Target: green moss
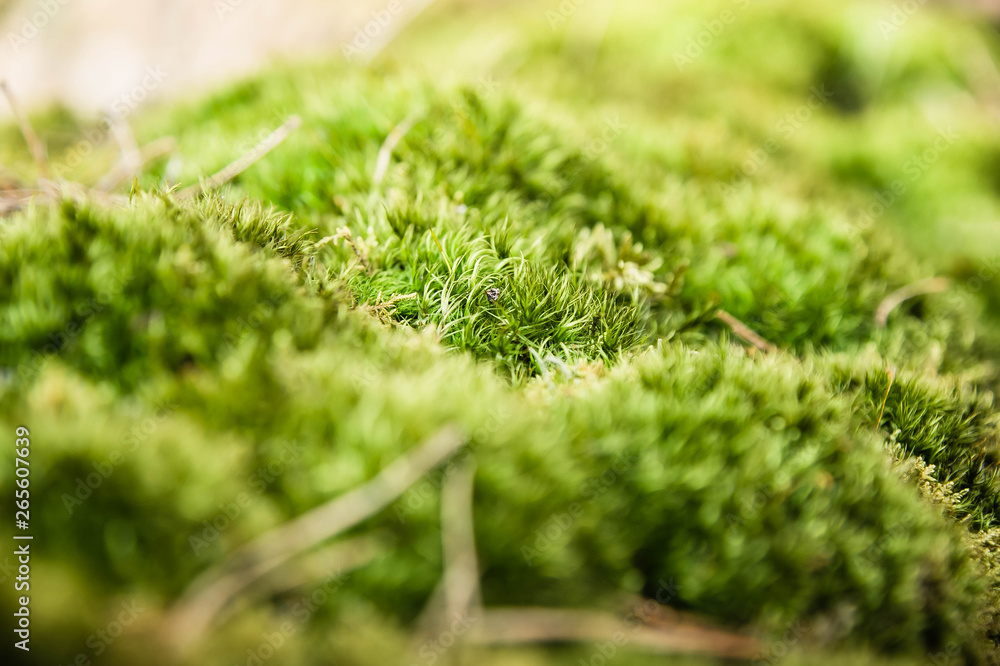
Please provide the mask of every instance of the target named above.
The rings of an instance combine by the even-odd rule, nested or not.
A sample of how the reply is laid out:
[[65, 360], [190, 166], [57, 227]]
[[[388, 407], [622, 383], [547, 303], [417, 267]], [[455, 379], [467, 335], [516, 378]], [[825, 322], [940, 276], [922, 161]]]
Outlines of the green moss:
[[[996, 413], [997, 287], [987, 241], [951, 234], [953, 217], [996, 208], [995, 183], [970, 175], [996, 152], [982, 136], [983, 114], [962, 107], [950, 114], [959, 138], [926, 165], [907, 161], [934, 146], [936, 131], [911, 101], [933, 86], [974, 94], [976, 78], [948, 50], [954, 38], [990, 50], [996, 39], [965, 20], [925, 7], [897, 37], [906, 57], [851, 39], [850, 15], [878, 21], [878, 9], [856, 3], [837, 13], [776, 1], [747, 8], [691, 65], [677, 66], [674, 46], [728, 5], [623, 6], [607, 26], [606, 43], [590, 71], [567, 65], [597, 47], [588, 35], [552, 30], [535, 5], [475, 10], [524, 29], [496, 68], [519, 86], [482, 85], [483, 61], [440, 51], [457, 29], [448, 10], [429, 20], [423, 39], [404, 36], [372, 71], [331, 63], [273, 71], [185, 105], [154, 108], [134, 118], [140, 140], [177, 132], [185, 185], [230, 163], [294, 111], [303, 128], [217, 193], [179, 202], [160, 163], [141, 176], [134, 196], [119, 208], [76, 202], [32, 207], [0, 220], [0, 423], [30, 425], [37, 447], [32, 488], [39, 535], [36, 565], [55, 582], [42, 584], [41, 659], [67, 662], [80, 650], [59, 637], [87, 637], [121, 597], [140, 597], [159, 614], [204, 569], [246, 542], [361, 483], [448, 423], [469, 436], [462, 454], [477, 463], [473, 515], [485, 603], [617, 608], [623, 595], [655, 596], [667, 581], [671, 604], [723, 627], [757, 632], [769, 651], [793, 626], [809, 626], [804, 662], [824, 649], [860, 649], [871, 663], [952, 653], [970, 663], [996, 661], [998, 483]], [[378, 556], [360, 565], [286, 649], [295, 663], [324, 663], [330, 649], [357, 665], [397, 659], [441, 574], [439, 498], [447, 464], [350, 535], [374, 535]], [[232, 660], [291, 612], [296, 592], [281, 592], [239, 609], [207, 643], [205, 659]], [[908, 299], [879, 327], [873, 316], [887, 294], [936, 272], [955, 278], [952, 291]], [[721, 307], [784, 350], [767, 356], [744, 350], [712, 315]], [[444, 57], [460, 83], [426, 83], [391, 62], [419, 56], [432, 72]], [[572, 663], [591, 654], [567, 649], [517, 653], [527, 663]], [[393, 148], [383, 179], [374, 175], [388, 136], [405, 118], [414, 124]], [[52, 112], [39, 129], [69, 135], [88, 123]], [[6, 141], [2, 161], [31, 174], [27, 153]], [[86, 179], [110, 158], [104, 145], [72, 176]], [[64, 136], [50, 143], [54, 161], [66, 160], [75, 143]], [[871, 205], [898, 181], [904, 189], [875, 216]], [[813, 108], [811, 86], [829, 84], [833, 98]], [[781, 122], [804, 107], [812, 111], [799, 128]], [[226, 513], [242, 494], [250, 498], [234, 518]], [[135, 661], [124, 641], [112, 659]]]

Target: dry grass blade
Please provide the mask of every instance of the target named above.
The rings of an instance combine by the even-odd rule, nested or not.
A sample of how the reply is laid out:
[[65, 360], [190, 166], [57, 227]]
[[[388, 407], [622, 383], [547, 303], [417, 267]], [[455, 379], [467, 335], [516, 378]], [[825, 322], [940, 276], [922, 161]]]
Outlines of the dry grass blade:
[[726, 324], [734, 333], [760, 350], [769, 353], [777, 352], [777, 347], [763, 338], [742, 322], [727, 312], [721, 309], [716, 312], [716, 318]]
[[419, 114], [412, 113], [390, 131], [382, 145], [377, 156], [376, 165], [373, 175], [373, 181], [375, 185], [380, 185], [384, 178], [388, 169], [391, 159], [392, 152], [405, 135], [413, 126], [419, 118]]
[[470, 460], [462, 462], [444, 478], [442, 487], [441, 502], [441, 528], [443, 567], [442, 578], [432, 593], [417, 623], [419, 630], [414, 636], [415, 642], [411, 649], [411, 653], [417, 653], [426, 640], [447, 631], [448, 626], [459, 620], [464, 624], [477, 622], [482, 615], [482, 604], [479, 580], [479, 571], [475, 543], [473, 517], [473, 497], [475, 466]]
[[380, 554], [384, 552], [385, 540], [377, 535], [365, 535], [338, 542], [296, 559], [294, 568], [290, 567], [279, 569], [264, 576], [240, 596], [239, 603], [231, 604], [222, 610], [216, 619], [220, 624], [254, 602], [281, 594], [302, 586], [311, 585], [324, 579], [329, 579], [332, 575], [341, 576], [350, 571], [362, 567]]
[[130, 177], [139, 173], [146, 165], [155, 160], [171, 153], [176, 149], [176, 140], [172, 137], [162, 137], [139, 149], [139, 164], [132, 173], [126, 169], [122, 169], [120, 163], [104, 176], [98, 184], [97, 188], [106, 191], [112, 191]]
[[0, 195], [0, 216], [15, 212], [23, 207], [36, 195], [17, 195], [6, 193]]
[[141, 154], [133, 132], [125, 119], [121, 115], [115, 114], [110, 117], [111, 132], [119, 148], [120, 158], [108, 173], [103, 176], [95, 185], [96, 189], [107, 191], [111, 189], [117, 184], [138, 173], [142, 163]]
[[259, 538], [236, 553], [234, 558], [260, 562], [275, 559], [284, 560], [370, 517], [385, 507], [425, 474], [446, 459], [463, 445], [464, 439], [457, 429], [447, 426], [414, 450], [392, 462], [367, 483], [313, 510]]
[[632, 648], [665, 654], [702, 654], [725, 658], [750, 658], [760, 650], [759, 644], [752, 638], [676, 617], [658, 616], [654, 624], [628, 623], [610, 613], [586, 610], [535, 608], [504, 608], [484, 610], [483, 621], [469, 633], [469, 641], [481, 645], [567, 642], [595, 643], [619, 640], [622, 635]]
[[473, 520], [473, 498], [475, 467], [471, 461], [465, 461], [445, 478], [442, 490], [442, 543], [445, 568], [443, 579], [446, 618], [453, 618], [457, 616], [478, 615], [480, 611], [481, 599]]
[[236, 177], [279, 145], [296, 129], [302, 124], [299, 116], [293, 115], [284, 123], [245, 154], [200, 184], [190, 186], [180, 191], [177, 196], [181, 200], [191, 198], [203, 192], [215, 189]]
[[906, 286], [892, 293], [881, 302], [876, 311], [875, 318], [876, 324], [880, 327], [885, 327], [889, 316], [894, 309], [907, 300], [922, 295], [945, 292], [952, 284], [947, 278], [935, 277], [921, 280]]
[[366, 62], [371, 62], [414, 20], [429, 6], [435, 1], [433, 0], [413, 0], [405, 5], [408, 11], [406, 15], [398, 15], [378, 34], [379, 40], [371, 45], [362, 52], [362, 59]]
[[270, 531], [234, 552], [228, 561], [200, 576], [176, 604], [166, 625], [169, 643], [182, 651], [195, 644], [219, 612], [249, 584], [292, 558], [376, 514], [397, 498], [411, 485], [461, 447], [466, 440], [456, 428], [449, 426], [440, 430], [415, 449], [391, 463], [368, 482]]
[[50, 172], [44, 146], [28, 120], [27, 116], [23, 114], [9, 86], [5, 80], [0, 80], [0, 88], [6, 97], [19, 126], [21, 132], [31, 152], [39, 173], [42, 178], [48, 179]]

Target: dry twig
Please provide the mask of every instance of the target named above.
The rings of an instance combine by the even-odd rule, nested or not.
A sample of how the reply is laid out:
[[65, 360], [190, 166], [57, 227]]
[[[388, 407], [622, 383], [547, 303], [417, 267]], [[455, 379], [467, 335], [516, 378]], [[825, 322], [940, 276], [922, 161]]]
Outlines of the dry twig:
[[419, 114], [415, 112], [409, 115], [391, 130], [382, 145], [377, 156], [376, 165], [373, 175], [373, 181], [375, 185], [380, 185], [385, 176], [390, 163], [392, 152], [405, 135], [413, 126], [419, 118]]
[[906, 300], [922, 295], [945, 292], [952, 284], [947, 278], [935, 277], [918, 281], [899, 289], [888, 296], [878, 306], [875, 316], [876, 324], [880, 327], [885, 327], [889, 316], [893, 310]]
[[368, 482], [266, 533], [235, 551], [225, 563], [208, 571], [196, 580], [175, 606], [166, 625], [169, 642], [182, 650], [194, 645], [221, 610], [252, 582], [301, 553], [371, 517], [401, 495], [407, 488], [463, 445], [464, 437], [453, 427], [448, 426], [434, 434], [418, 447], [392, 462]]
[[669, 614], [662, 609], [654, 615], [655, 623], [629, 625], [610, 613], [584, 610], [537, 608], [487, 608], [481, 622], [469, 632], [468, 641], [482, 645], [565, 642], [569, 641], [594, 643], [614, 641], [624, 635], [629, 644], [635, 648], [664, 654], [688, 653], [709, 655], [726, 658], [750, 658], [761, 649], [759, 644], [752, 638], [681, 618], [678, 614]]
[[772, 353], [777, 351], [777, 347], [763, 338], [739, 320], [727, 312], [721, 309], [716, 312], [716, 318], [726, 324], [737, 335], [751, 344], [758, 349], [768, 353]]
[[31, 152], [41, 177], [48, 180], [50, 172], [44, 146], [30, 123], [29, 119], [22, 112], [13, 93], [5, 80], [0, 80], [0, 88], [6, 97], [19, 126], [21, 132]]
[[215, 621], [220, 623], [237, 614], [239, 610], [258, 600], [281, 594], [302, 586], [309, 585], [334, 575], [341, 576], [368, 563], [384, 551], [383, 539], [376, 535], [365, 535], [337, 542], [295, 560], [296, 566], [279, 569], [264, 576], [240, 596], [239, 603], [233, 603], [221, 610]]
[[442, 490], [442, 544], [445, 567], [444, 578], [446, 606], [449, 615], [468, 613], [471, 608], [479, 606], [481, 599], [473, 520], [473, 503], [475, 464], [469, 459], [460, 464], [445, 478]]
[[162, 137], [140, 148], [139, 153], [139, 165], [133, 173], [120, 169], [120, 165], [116, 165], [113, 170], [106, 174], [98, 184], [98, 190], [111, 191], [120, 185], [131, 176], [135, 176], [149, 163], [173, 152], [176, 148], [176, 140], [172, 137]]
[[446, 631], [456, 622], [466, 625], [476, 624], [481, 618], [483, 613], [479, 581], [479, 574], [474, 535], [473, 514], [473, 491], [475, 467], [471, 460], [465, 460], [447, 474], [443, 482], [441, 494], [441, 528], [443, 567], [442, 577], [430, 597], [417, 621], [418, 631], [413, 635], [414, 642], [410, 650], [416, 654], [425, 641]]
[[296, 129], [302, 124], [299, 116], [293, 115], [288, 120], [266, 137], [253, 148], [242, 156], [203, 182], [186, 188], [177, 193], [177, 198], [181, 200], [194, 197], [201, 193], [215, 189], [236, 177], [279, 145]]
[[137, 173], [141, 167], [142, 161], [141, 153], [131, 128], [123, 116], [116, 114], [112, 114], [109, 119], [111, 132], [119, 148], [120, 155], [119, 159], [111, 169], [95, 185], [96, 189], [107, 191], [111, 189], [116, 185]]
[[408, 294], [397, 294], [386, 301], [382, 301], [382, 293], [379, 291], [375, 304], [362, 306], [362, 308], [368, 311], [384, 323], [389, 323], [389, 316], [399, 302], [406, 300], [416, 299], [419, 295], [415, 292]]

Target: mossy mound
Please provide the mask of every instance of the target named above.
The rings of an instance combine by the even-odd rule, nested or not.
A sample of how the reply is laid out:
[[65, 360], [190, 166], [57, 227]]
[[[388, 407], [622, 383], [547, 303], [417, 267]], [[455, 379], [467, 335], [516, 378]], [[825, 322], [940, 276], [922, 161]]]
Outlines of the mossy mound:
[[[153, 164], [120, 206], [73, 200], [31, 206], [0, 219], [0, 424], [31, 427], [37, 663], [72, 661], [128, 599], [146, 607], [139, 635], [159, 634], [165, 612], [203, 571], [262, 534], [361, 484], [448, 425], [467, 440], [455, 459], [346, 535], [371, 552], [336, 577], [291, 567], [304, 578], [238, 603], [190, 663], [241, 660], [282, 622], [296, 622], [280, 652], [291, 663], [381, 663], [398, 658], [442, 576], [441, 485], [458, 461], [475, 464], [473, 518], [484, 605], [615, 609], [634, 596], [659, 599], [723, 628], [758, 635], [764, 661], [788, 650], [791, 627], [804, 660], [886, 663], [947, 654], [967, 663], [997, 662], [1000, 480], [996, 410], [996, 285], [916, 296], [879, 323], [874, 314], [888, 295], [938, 270], [961, 282], [989, 265], [981, 252], [959, 248], [947, 262], [926, 251], [919, 239], [939, 235], [941, 219], [922, 213], [914, 242], [903, 223], [922, 196], [910, 190], [881, 218], [865, 217], [862, 171], [880, 188], [895, 177], [886, 146], [829, 148], [862, 127], [871, 130], [910, 110], [901, 99], [940, 77], [935, 59], [914, 58], [874, 88], [860, 74], [872, 53], [837, 51], [844, 26], [777, 2], [744, 17], [810, 66], [805, 72], [769, 67], [728, 34], [692, 66], [717, 73], [747, 95], [748, 117], [719, 112], [714, 94], [685, 66], [662, 75], [666, 51], [635, 72], [653, 87], [638, 91], [595, 64], [594, 90], [618, 90], [630, 113], [575, 120], [569, 110], [591, 99], [576, 74], [559, 85], [572, 101], [544, 105], [541, 89], [574, 49], [554, 50], [552, 30], [528, 30], [516, 53], [536, 66], [521, 89], [497, 92], [480, 84], [431, 84], [387, 65], [373, 72], [332, 64], [276, 71], [194, 103], [153, 110], [135, 120], [141, 138], [180, 128], [184, 183], [224, 166], [294, 111], [303, 129], [221, 191], [184, 198], [163, 183], [171, 169]], [[769, 135], [759, 110], [783, 105], [822, 83], [833, 90], [799, 145], [770, 153], [766, 169], [747, 179], [733, 146]], [[509, 653], [469, 648], [482, 662], [573, 663], [589, 654], [566, 648]], [[683, 150], [653, 111], [665, 88], [664, 76], [691, 96], [662, 111], [692, 143]], [[778, 348], [772, 354], [739, 342], [714, 315], [721, 307]], [[453, 24], [447, 11], [428, 25], [426, 42], [401, 42], [396, 54], [428, 53]], [[901, 126], [887, 142], [900, 151], [928, 142], [924, 129]], [[142, 648], [125, 637], [106, 654], [109, 663], [131, 663]], [[963, 165], [986, 149], [962, 138], [947, 159]], [[39, 120], [40, 131], [66, 131], [76, 120], [54, 113]], [[335, 587], [300, 625], [301, 599]], [[606, 39], [628, 54], [622, 25], [613, 22]], [[992, 194], [926, 194], [960, 204]], [[750, 69], [773, 98], [743, 88]], [[408, 128], [387, 154], [387, 138], [402, 122]], [[5, 161], [24, 166], [27, 155], [6, 148]], [[620, 20], [642, 32], [644, 23], [627, 10]], [[457, 663], [466, 647], [434, 655]], [[921, 45], [941, 38], [929, 26]], [[980, 118], [960, 116], [966, 131]]]

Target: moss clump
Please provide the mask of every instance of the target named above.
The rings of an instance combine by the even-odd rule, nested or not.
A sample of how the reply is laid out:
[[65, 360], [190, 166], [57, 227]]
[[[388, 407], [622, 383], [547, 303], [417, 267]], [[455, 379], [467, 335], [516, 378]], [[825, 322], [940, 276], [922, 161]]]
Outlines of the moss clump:
[[[971, 639], [962, 619], [979, 613], [978, 584], [959, 532], [896, 477], [875, 439], [863, 434], [849, 401], [833, 394], [822, 373], [790, 358], [759, 361], [715, 344], [666, 346], [640, 355], [607, 377], [538, 409], [473, 362], [440, 354], [437, 342], [387, 330], [358, 313], [346, 312], [334, 283], [296, 266], [274, 247], [283, 233], [263, 210], [236, 228], [218, 205], [178, 206], [166, 198], [144, 197], [126, 211], [110, 212], [68, 203], [10, 219], [4, 229], [5, 269], [26, 276], [10, 283], [5, 307], [13, 342], [31, 350], [72, 322], [78, 288], [98, 293], [106, 247], [133, 258], [129, 285], [112, 304], [91, 314], [35, 374], [11, 373], [3, 398], [3, 421], [25, 420], [46, 445], [37, 460], [47, 473], [35, 482], [44, 532], [52, 537], [38, 557], [55, 562], [74, 543], [75, 566], [109, 595], [138, 589], [148, 596], [170, 599], [199, 568], [247, 538], [363, 481], [412, 444], [452, 421], [474, 435], [470, 448], [478, 463], [476, 525], [486, 599], [493, 603], [585, 604], [627, 591], [653, 593], [660, 580], [677, 581], [675, 603], [730, 624], [780, 632], [788, 622], [807, 621], [831, 637], [852, 638], [890, 649], [940, 649], [949, 641]], [[353, 598], [374, 601], [383, 612], [412, 617], [434, 586], [440, 571], [437, 500], [404, 499], [368, 526], [388, 545], [384, 555], [355, 573], [327, 614], [348, 613]], [[252, 505], [220, 535], [207, 527], [242, 492], [255, 496]], [[122, 455], [90, 498], [75, 484]], [[257, 237], [259, 227], [274, 235], [259, 246], [238, 242], [234, 236]], [[161, 286], [168, 278], [188, 295], [181, 302]], [[549, 528], [564, 514], [572, 517], [553, 538]], [[150, 420], [152, 433], [128, 434]], [[156, 520], [141, 519], [149, 506], [156, 506]], [[53, 270], [51, 248], [63, 253]], [[278, 460], [280, 474], [265, 474]]]
[[[931, 56], [885, 70], [883, 89], [864, 78], [875, 55], [842, 47], [850, 32], [823, 13], [768, 4], [744, 16], [786, 54], [774, 60], [728, 35], [688, 72], [657, 47], [635, 70], [641, 91], [608, 69], [665, 9], [641, 3], [607, 28], [613, 61], [553, 83], [548, 75], [567, 69], [550, 29], [526, 30], [513, 60], [528, 62], [518, 91], [429, 84], [385, 65], [372, 73], [330, 64], [268, 73], [202, 100], [135, 118], [140, 138], [183, 128], [184, 183], [223, 166], [294, 110], [304, 128], [220, 192], [180, 201], [167, 186], [163, 164], [142, 175], [127, 205], [109, 208], [83, 201], [33, 206], [0, 220], [0, 424], [29, 424], [37, 445], [32, 489], [39, 533], [36, 564], [54, 583], [39, 583], [39, 660], [70, 662], [122, 597], [150, 606], [150, 630], [199, 573], [259, 535], [360, 484], [448, 424], [467, 434], [460, 459], [475, 462], [474, 524], [484, 603], [616, 608], [624, 595], [644, 595], [762, 638], [765, 659], [791, 627], [809, 627], [798, 643], [809, 657], [847, 648], [874, 664], [948, 654], [969, 663], [996, 661], [998, 472], [995, 415], [995, 285], [981, 277], [990, 260], [967, 248], [946, 260], [920, 249], [945, 223], [923, 209], [918, 177], [882, 214], [871, 217], [865, 196], [907, 173], [891, 159], [934, 143], [905, 101], [942, 75]], [[441, 576], [440, 488], [453, 460], [346, 536], [370, 538], [371, 555], [355, 563], [284, 649], [295, 663], [325, 663], [331, 650], [360, 665], [397, 659]], [[205, 663], [236, 659], [276, 625], [295, 619], [302, 596], [329, 585], [329, 572], [307, 577], [301, 590], [273, 588], [237, 607], [206, 644]], [[830, 104], [815, 111], [809, 131], [787, 136], [751, 174], [742, 155], [775, 135], [773, 109], [795, 110], [823, 82], [835, 90]], [[879, 327], [873, 315], [886, 295], [933, 272], [945, 272], [970, 288], [907, 300]], [[738, 345], [712, 315], [719, 307], [741, 319], [784, 351], [766, 356]], [[992, 199], [975, 191], [934, 190], [927, 211]], [[445, 13], [429, 29], [427, 43], [400, 42], [396, 54], [428, 53], [451, 20]], [[961, 138], [938, 168], [964, 170], [980, 148]], [[392, 151], [383, 178], [374, 176], [388, 135], [405, 118], [413, 125]], [[573, 663], [580, 655], [570, 649], [519, 653], [518, 659]], [[585, 85], [619, 94], [621, 110], [597, 103]], [[49, 114], [40, 130], [78, 127], [67, 114]], [[941, 34], [925, 24], [915, 43], [938, 50]], [[123, 664], [136, 660], [125, 640], [107, 656]], [[2, 161], [19, 166], [28, 159], [7, 146]], [[742, 104], [716, 98], [720, 80]], [[781, 65], [791, 54], [807, 65], [792, 70]], [[981, 120], [959, 115], [967, 134]], [[594, 102], [593, 118], [574, 111]]]

